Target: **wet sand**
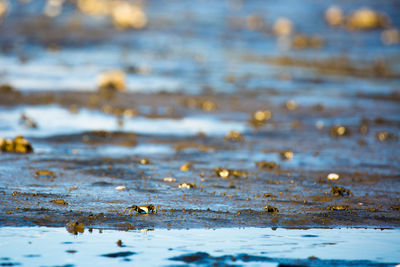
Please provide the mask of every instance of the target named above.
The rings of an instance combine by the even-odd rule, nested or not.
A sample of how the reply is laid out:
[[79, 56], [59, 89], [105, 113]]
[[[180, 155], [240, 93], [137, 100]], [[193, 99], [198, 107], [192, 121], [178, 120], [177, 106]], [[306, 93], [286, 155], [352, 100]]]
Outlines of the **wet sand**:
[[[64, 110], [72, 105], [78, 109], [71, 114], [75, 120], [87, 109], [110, 117], [115, 121], [115, 131], [90, 131], [46, 136], [46, 130], [40, 130], [41, 125], [45, 128], [55, 111], [50, 112], [47, 118], [31, 117], [39, 123], [38, 136], [29, 139], [36, 152], [29, 155], [2, 153], [1, 225], [20, 225], [62, 226], [71, 221], [84, 222], [86, 226], [115, 229], [227, 227], [240, 226], [305, 228], [310, 227], [399, 227], [399, 212], [400, 200], [398, 196], [399, 180], [398, 141], [395, 137], [380, 141], [379, 132], [398, 133], [399, 121], [387, 119], [398, 111], [398, 104], [378, 99], [373, 100], [375, 109], [371, 110], [370, 105], [346, 105], [347, 98], [332, 106], [320, 104], [317, 108], [312, 105], [300, 105], [294, 110], [289, 110], [285, 104], [269, 100], [269, 94], [239, 94], [233, 95], [217, 94], [190, 96], [179, 94], [118, 94], [106, 104], [119, 107], [119, 111], [134, 108], [139, 112], [134, 118], [102, 113], [105, 105], [97, 93], [46, 92], [42, 93], [27, 93], [16, 96], [8, 95], [0, 100], [5, 107], [1, 114], [7, 114], [7, 108], [57, 104], [64, 106]], [[223, 131], [208, 129], [211, 135], [189, 132], [160, 134], [156, 127], [153, 133], [139, 134], [123, 128], [138, 117], [149, 119], [144, 125], [150, 129], [162, 119], [181, 120], [191, 116], [238, 123], [244, 138], [238, 141], [227, 140]], [[256, 129], [249, 121], [254, 110], [267, 108], [273, 113], [272, 118]], [[124, 207], [151, 203], [157, 206], [157, 214], [123, 214]], [[201, 108], [186, 106], [189, 101], [210, 101], [215, 104], [215, 110], [206, 111]], [[342, 118], [349, 135], [337, 136], [331, 134], [338, 117]], [[223, 178], [216, 173], [216, 168], [241, 171], [239, 175]], [[335, 185], [350, 190], [350, 194], [337, 194], [331, 190]], [[34, 175], [37, 170], [51, 170], [55, 174], [51, 177]], [[276, 166], [263, 168], [255, 164], [262, 161], [275, 162]], [[183, 182], [196, 184], [196, 188], [182, 189], [177, 187]], [[263, 208], [267, 205], [277, 207], [280, 212], [268, 212]], [[287, 159], [280, 157], [284, 151], [292, 151], [293, 158]], [[327, 177], [329, 173], [339, 173], [339, 179], [330, 181]], [[357, 96], [350, 101], [365, 103], [371, 101]], [[50, 201], [64, 199], [69, 204], [61, 206]], [[187, 172], [180, 169], [186, 162], [193, 166]], [[175, 182], [164, 182], [163, 177], [175, 177]], [[141, 158], [147, 158], [150, 164], [140, 164]], [[318, 121], [324, 121], [324, 127], [317, 129]], [[97, 105], [92, 105], [90, 99], [99, 99]], [[116, 190], [116, 186], [124, 186], [125, 190]]]
[[[333, 2], [298, 1], [264, 2], [213, 1], [213, 10], [205, 1], [194, 1], [192, 7], [183, 1], [147, 1], [143, 8], [149, 23], [141, 29], [120, 30], [107, 18], [92, 18], [77, 9], [74, 1], [67, 1], [59, 16], [42, 15], [44, 1], [33, 1], [27, 5], [17, 0], [0, 25], [0, 136], [11, 140], [22, 134], [31, 144], [35, 152], [28, 154], [0, 153], [0, 226], [41, 226], [62, 227], [71, 222], [83, 222], [86, 227], [126, 230], [148, 228], [167, 228], [274, 227], [299, 228], [351, 227], [396, 228], [400, 227], [400, 167], [399, 138], [400, 130], [399, 83], [400, 71], [399, 44], [389, 45], [382, 40], [383, 31], [399, 26], [400, 10], [394, 1], [379, 5], [372, 0], [364, 3], [389, 17], [391, 23], [364, 30], [352, 30], [345, 24], [333, 27], [325, 22], [324, 13]], [[126, 73], [125, 92], [98, 86], [97, 75], [116, 69]], [[274, 23], [283, 15], [294, 25], [289, 35], [280, 36]], [[156, 214], [130, 214], [124, 209], [134, 205], [155, 205]], [[348, 19], [360, 6], [356, 0], [340, 4]]]

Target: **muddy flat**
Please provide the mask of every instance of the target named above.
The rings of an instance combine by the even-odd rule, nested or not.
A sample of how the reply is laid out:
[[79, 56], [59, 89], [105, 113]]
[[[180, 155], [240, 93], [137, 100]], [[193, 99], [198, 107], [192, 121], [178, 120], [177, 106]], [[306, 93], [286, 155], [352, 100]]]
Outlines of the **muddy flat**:
[[[141, 29], [117, 30], [107, 19], [91, 20], [71, 1], [67, 1], [61, 14], [52, 18], [41, 13], [43, 0], [30, 3], [14, 2], [11, 11], [0, 23], [1, 52], [0, 58], [0, 137], [10, 140], [22, 135], [32, 145], [33, 153], [13, 153], [4, 148], [0, 156], [0, 226], [63, 226], [72, 222], [82, 222], [86, 227], [129, 230], [147, 228], [285, 227], [290, 228], [353, 227], [398, 228], [400, 224], [400, 158], [399, 145], [400, 121], [399, 44], [388, 45], [381, 37], [387, 26], [353, 32], [344, 26], [332, 27], [324, 21], [324, 13], [330, 4], [304, 0], [301, 4], [284, 1], [275, 4], [253, 1], [237, 8], [236, 1], [214, 1], [215, 8], [210, 14], [206, 3], [197, 0], [191, 8], [182, 2], [149, 1], [144, 8], [149, 24]], [[97, 77], [103, 73], [117, 68], [125, 74], [125, 90], [117, 90], [119, 85], [100, 86]], [[378, 9], [373, 1], [367, 1], [373, 7], [389, 16], [392, 27], [399, 26], [400, 10], [393, 1]], [[281, 39], [273, 25], [280, 16], [290, 18], [294, 26], [292, 34]], [[298, 46], [299, 37], [315, 35], [322, 41], [316, 45]], [[346, 15], [359, 8], [356, 2], [342, 3]]]
[[[62, 226], [74, 219], [89, 225], [107, 228], [140, 227], [182, 228], [193, 227], [251, 226], [319, 227], [352, 226], [398, 227], [399, 223], [399, 176], [398, 140], [391, 138], [380, 140], [378, 134], [398, 132], [399, 122], [387, 119], [398, 111], [398, 103], [374, 100], [374, 111], [367, 105], [344, 105], [350, 96], [332, 107], [321, 102], [317, 111], [314, 106], [300, 105], [293, 111], [287, 109], [285, 102], [276, 104], [270, 101], [268, 94], [248, 94], [187, 96], [180, 94], [123, 94], [108, 102], [111, 107], [115, 101], [120, 109], [137, 108], [139, 114], [132, 117], [120, 116], [104, 113], [101, 108], [85, 107], [86, 98], [96, 97], [96, 93], [46, 92], [56, 100], [43, 106], [41, 93], [31, 93], [18, 97], [12, 105], [1, 109], [5, 134], [17, 132], [29, 137], [35, 153], [25, 154], [1, 153], [2, 190], [1, 223], [5, 225], [31, 225]], [[152, 204], [157, 206], [157, 213], [146, 215], [122, 212], [126, 206]], [[254, 110], [265, 110], [272, 112], [272, 117], [262, 125], [256, 127], [251, 120]], [[184, 105], [188, 101], [209, 101], [216, 104], [215, 110], [206, 111]], [[37, 129], [27, 129], [18, 122], [21, 112], [39, 124]], [[142, 106], [151, 110], [172, 110], [171, 114], [139, 112]], [[336, 136], [338, 117], [343, 118], [340, 125], [349, 133]], [[268, 205], [278, 208], [279, 212], [269, 212], [264, 208]], [[78, 105], [78, 111], [71, 113], [67, 105]], [[183, 183], [195, 184], [193, 188], [178, 188]], [[354, 97], [353, 101], [363, 103], [371, 100]], [[62, 199], [69, 204], [56, 204], [51, 200]], [[228, 135], [232, 131], [241, 137], [236, 139]], [[51, 171], [51, 175], [40, 175], [41, 171]], [[381, 110], [378, 118], [375, 110]], [[335, 180], [328, 174], [336, 174]], [[344, 189], [336, 193], [335, 188]], [[323, 127], [316, 128], [323, 121]]]

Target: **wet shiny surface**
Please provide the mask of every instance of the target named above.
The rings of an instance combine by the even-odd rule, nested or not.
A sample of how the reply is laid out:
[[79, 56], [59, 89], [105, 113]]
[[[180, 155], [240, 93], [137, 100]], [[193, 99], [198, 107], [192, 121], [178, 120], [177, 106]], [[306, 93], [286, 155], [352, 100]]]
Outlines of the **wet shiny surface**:
[[[93, 229], [90, 234], [86, 229], [85, 233], [75, 236], [66, 232], [64, 228], [47, 228], [43, 227], [23, 228], [2, 227], [0, 231], [0, 264], [12, 263], [16, 265], [29, 266], [59, 266], [70, 264], [67, 266], [86, 266], [90, 265], [107, 266], [111, 264], [128, 265], [143, 263], [150, 266], [164, 266], [188, 264], [203, 265], [217, 264], [222, 265], [231, 264], [249, 266], [278, 266], [282, 264], [309, 266], [393, 266], [400, 262], [400, 234], [398, 230], [350, 229], [318, 229], [302, 230], [245, 228], [247, 229], [230, 228], [211, 230], [194, 229], [190, 230], [148, 230], [123, 232], [119, 231]], [[121, 246], [117, 245], [117, 240], [121, 240]]]
[[[145, 13], [147, 21], [116, 20], [115, 15], [92, 17], [83, 10], [77, 11], [75, 1], [65, 1], [61, 13], [56, 16], [46, 8], [44, 0], [25, 3], [10, 0], [10, 9], [0, 19], [0, 139], [0, 182], [0, 234], [12, 244], [20, 245], [21, 250], [9, 251], [0, 262], [30, 263], [46, 259], [50, 265], [86, 263], [91, 260], [124, 265], [126, 259], [143, 262], [158, 251], [163, 256], [154, 260], [154, 264], [185, 264], [191, 258], [198, 264], [234, 264], [232, 256], [241, 263], [279, 265], [351, 265], [362, 266], [398, 262], [398, 229], [400, 225], [400, 159], [399, 146], [400, 124], [400, 41], [387, 42], [388, 31], [396, 33], [400, 25], [400, 10], [398, 1], [278, 1], [182, 1], [152, 0], [134, 3], [139, 15], [127, 17], [143, 18]], [[33, 226], [60, 227], [78, 222], [84, 223], [86, 227], [107, 229], [101, 235], [96, 232], [72, 237], [59, 228], [7, 228]], [[332, 4], [339, 6], [346, 18], [338, 25], [327, 24], [323, 15]], [[33, 153], [17, 153], [12, 140], [22, 134], [33, 146]], [[372, 25], [355, 25], [354, 11], [379, 17]], [[127, 207], [155, 204], [157, 212], [149, 214], [128, 213]], [[39, 250], [54, 241], [57, 259]], [[340, 227], [395, 228], [390, 230], [339, 229]], [[126, 252], [123, 257], [99, 256], [119, 251]], [[327, 227], [334, 229], [281, 230], [280, 228], [314, 228]], [[115, 244], [121, 238], [127, 246], [119, 250]], [[135, 231], [143, 228], [156, 230], [146, 234]], [[87, 249], [93, 252], [89, 257], [80, 252]], [[221, 238], [232, 238], [229, 247]], [[169, 251], [167, 239], [171, 241], [173, 250]], [[31, 236], [34, 252], [29, 252]], [[133, 232], [115, 232], [116, 228]], [[225, 227], [248, 227], [237, 230]], [[64, 250], [79, 251], [66, 254]]]
[[[6, 137], [14, 136], [16, 132], [22, 135], [34, 137], [47, 137], [65, 134], [74, 134], [89, 131], [101, 130], [106, 131], [115, 131], [134, 132], [138, 134], [159, 135], [193, 136], [201, 132], [207, 135], [223, 136], [228, 132], [232, 130], [243, 132], [246, 128], [245, 122], [221, 120], [214, 116], [200, 116], [184, 117], [179, 119], [169, 118], [147, 118], [145, 117], [123, 118], [123, 125], [118, 125], [118, 121], [116, 117], [112, 115], [102, 114], [101, 112], [82, 109], [75, 114], [73, 114], [67, 109], [55, 106], [37, 106], [35, 107], [26, 107], [0, 110], [0, 122], [2, 126], [0, 130], [0, 135]], [[29, 128], [20, 121], [21, 114], [24, 114], [37, 123], [37, 128]]]
[[[113, 69], [135, 69], [127, 76], [127, 86], [130, 91], [153, 92], [163, 90], [168, 91], [201, 92], [206, 85], [219, 92], [251, 91], [263, 88], [273, 88], [285, 92], [304, 90], [310, 92], [321, 91], [315, 84], [322, 84], [324, 91], [343, 92], [365, 90], [376, 92], [391, 91], [396, 82], [383, 76], [372, 81], [367, 77], [374, 77], [367, 72], [356, 75], [351, 72], [329, 72], [333, 64], [327, 64], [325, 69], [310, 67], [283, 65], [278, 60], [262, 61], [268, 59], [286, 57], [311, 61], [321, 61], [343, 57], [343, 61], [350, 60], [350, 64], [362, 69], [372, 64], [377, 60], [384, 60], [396, 75], [399, 71], [398, 45], [386, 46], [380, 41], [380, 30], [350, 33], [342, 28], [332, 28], [324, 22], [324, 12], [333, 4], [340, 6], [346, 14], [365, 6], [384, 12], [389, 16], [393, 27], [400, 27], [398, 2], [389, 1], [379, 5], [373, 1], [336, 3], [332, 1], [319, 2], [307, 0], [296, 3], [285, 1], [267, 3], [261, 0], [248, 2], [234, 1], [196, 1], [190, 4], [180, 1], [171, 2], [159, 0], [146, 2], [145, 10], [150, 25], [142, 31], [114, 31], [106, 19], [91, 20], [79, 13], [75, 13], [71, 5], [65, 5], [62, 14], [56, 18], [34, 17], [42, 11], [44, 1], [33, 1], [28, 4], [13, 2], [11, 15], [3, 18], [1, 39], [6, 53], [0, 56], [1, 68], [7, 81], [23, 90], [96, 90], [96, 76], [103, 71]], [[319, 35], [325, 41], [321, 49], [287, 49], [290, 38], [277, 38], [272, 31], [274, 23], [279, 17], [286, 17], [292, 21], [295, 33]], [[253, 16], [261, 18], [264, 27], [254, 31], [248, 21]], [[57, 33], [60, 28], [64, 30], [64, 36]], [[292, 77], [288, 81], [282, 82], [283, 77]]]

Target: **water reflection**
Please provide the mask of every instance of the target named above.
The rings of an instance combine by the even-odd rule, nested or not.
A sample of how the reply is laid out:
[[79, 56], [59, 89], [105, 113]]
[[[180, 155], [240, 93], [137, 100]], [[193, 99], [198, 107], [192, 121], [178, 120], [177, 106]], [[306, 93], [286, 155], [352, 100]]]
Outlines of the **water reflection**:
[[0, 231], [0, 264], [16, 263], [26, 265], [59, 265], [68, 264], [79, 266], [95, 265], [100, 266], [106, 266], [111, 264], [128, 265], [144, 263], [149, 266], [169, 265], [179, 263], [191, 263], [207, 265], [212, 264], [229, 264], [275, 266], [281, 264], [315, 266], [392, 266], [400, 261], [399, 250], [400, 231], [396, 230], [352, 229], [318, 229], [300, 230], [247, 228], [243, 229], [234, 228], [210, 230], [203, 229], [175, 230], [157, 229], [153, 231], [131, 231], [127, 232], [108, 230], [86, 230], [84, 234], [71, 235], [63, 228], [22, 228], [2, 227]]
[[[195, 135], [202, 132], [208, 135], [222, 136], [233, 130], [243, 132], [246, 128], [246, 124], [242, 122], [232, 121], [223, 121], [211, 116], [205, 116], [187, 117], [180, 119], [172, 119], [168, 118], [162, 119], [155, 119], [143, 117], [135, 117], [125, 119], [122, 127], [118, 125], [118, 121], [115, 116], [104, 114], [98, 111], [92, 111], [85, 109], [81, 109], [78, 113], [74, 114], [68, 110], [57, 106], [41, 106], [39, 107], [27, 107], [7, 109], [0, 109], [0, 136], [13, 136], [16, 134], [20, 135], [40, 137], [65, 134], [70, 134], [96, 130], [115, 131], [121, 130], [127, 132], [134, 132], [139, 134], [162, 135], [171, 135], [186, 136]], [[19, 123], [22, 114], [30, 118], [37, 124], [37, 129], [28, 127]]]

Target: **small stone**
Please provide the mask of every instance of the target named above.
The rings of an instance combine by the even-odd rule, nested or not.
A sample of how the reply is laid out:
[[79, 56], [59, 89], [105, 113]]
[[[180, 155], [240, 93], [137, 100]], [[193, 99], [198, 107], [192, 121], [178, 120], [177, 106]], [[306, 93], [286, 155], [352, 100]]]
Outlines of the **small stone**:
[[144, 158], [140, 159], [139, 163], [143, 165], [147, 165], [152, 163], [151, 162], [148, 158]]
[[288, 100], [285, 104], [286, 108], [289, 110], [293, 110], [297, 109], [297, 103], [293, 100]]
[[121, 30], [132, 29], [141, 29], [147, 26], [148, 22], [147, 16], [143, 9], [131, 3], [122, 1], [116, 1], [114, 5], [111, 6], [111, 16], [113, 23], [116, 28]]
[[280, 153], [280, 156], [282, 160], [291, 160], [293, 157], [293, 152], [288, 150], [289, 151], [284, 151]]
[[74, 222], [69, 222], [66, 226], [68, 232], [77, 235], [79, 233], [83, 233], [84, 231], [84, 223], [76, 221]]
[[355, 11], [347, 17], [346, 25], [349, 30], [369, 30], [386, 27], [389, 23], [389, 19], [388, 19], [387, 15], [386, 15], [382, 13], [376, 12], [368, 8], [362, 8]]
[[215, 170], [218, 176], [222, 178], [228, 178], [230, 175], [230, 171], [228, 169], [224, 169], [218, 168]]
[[284, 36], [289, 35], [293, 32], [293, 23], [288, 19], [284, 17], [280, 17], [274, 22], [273, 29], [275, 34], [278, 35]]
[[342, 23], [343, 25], [344, 19], [345, 19], [344, 14], [341, 8], [337, 6], [332, 6], [328, 8], [325, 13], [325, 19], [327, 23], [331, 26], [335, 26], [333, 27], [340, 26]]
[[167, 182], [176, 182], [176, 178], [172, 177], [166, 177], [162, 179], [164, 180], [162, 181]]
[[335, 206], [330, 206], [326, 209], [333, 211], [345, 210], [349, 210], [350, 208], [349, 206], [345, 205], [337, 205]]
[[[309, 49], [318, 49], [322, 47], [324, 43], [322, 37], [317, 35], [308, 36], [303, 34], [297, 34], [293, 37], [292, 42], [293, 49], [294, 48], [298, 50]], [[295, 104], [291, 107], [287, 105], [288, 110], [293, 110], [297, 108], [297, 106], [294, 101], [293, 103], [286, 103], [290, 105]]]
[[120, 191], [125, 190], [126, 190], [126, 187], [124, 186], [119, 186], [115, 187], [115, 189]]
[[213, 101], [209, 100], [206, 100], [202, 102], [201, 107], [203, 110], [208, 112], [212, 111], [216, 109], [216, 105]]
[[49, 201], [55, 204], [62, 205], [68, 205], [68, 201], [66, 201], [63, 199], [58, 199], [54, 200]]
[[263, 199], [264, 198], [274, 197], [275, 196], [271, 193], [264, 193], [263, 195]]
[[25, 138], [21, 136], [17, 136], [13, 141], [14, 145], [14, 151], [18, 153], [28, 153], [33, 152], [32, 146], [31, 145]]
[[276, 163], [272, 161], [259, 161], [255, 163], [258, 168], [265, 169], [272, 169], [279, 168], [279, 164]]
[[226, 140], [231, 141], [238, 142], [243, 141], [244, 137], [240, 132], [236, 131], [230, 131], [225, 137]]
[[268, 205], [264, 207], [264, 209], [267, 213], [268, 212], [272, 213], [279, 212], [279, 209], [277, 207], [273, 207], [273, 206]]
[[48, 178], [52, 179], [56, 177], [56, 173], [52, 171], [48, 170], [38, 170], [36, 171], [34, 176], [38, 178], [42, 177], [47, 178]]
[[231, 169], [215, 168], [215, 172], [219, 177], [224, 178], [234, 177], [238, 178], [242, 177], [246, 178], [248, 174], [246, 171], [234, 170]]
[[98, 85], [99, 89], [108, 89], [116, 91], [125, 91], [125, 74], [123, 71], [119, 70], [115, 70], [106, 72], [100, 74], [98, 78]]
[[187, 163], [183, 164], [180, 168], [180, 170], [185, 172], [190, 170], [194, 168], [193, 167], [191, 163]]
[[398, 140], [398, 136], [396, 134], [387, 132], [385, 131], [381, 131], [383, 132], [377, 132], [375, 135], [375, 136], [378, 140], [382, 142], [385, 141], [396, 141]]
[[6, 138], [0, 138], [0, 151], [4, 152], [15, 153], [32, 153], [33, 149], [31, 145], [25, 138], [21, 136], [18, 136], [13, 139], [15, 140], [4, 139]]
[[249, 122], [252, 126], [256, 128], [261, 126], [265, 125], [267, 121], [271, 119], [272, 115], [271, 111], [267, 110], [259, 110], [255, 112], [254, 112], [251, 117]]
[[315, 125], [318, 130], [322, 130], [324, 127], [324, 122], [320, 120], [318, 121], [317, 121]]
[[349, 190], [345, 188], [337, 186], [332, 186], [330, 191], [333, 195], [338, 197], [341, 196], [348, 196], [352, 195], [352, 192]]
[[268, 120], [272, 117], [272, 113], [268, 110], [257, 110], [253, 115], [253, 119], [258, 122], [263, 122]]
[[72, 190], [77, 190], [78, 188], [78, 186], [73, 186], [69, 188], [68, 191], [69, 192], [74, 191]]
[[128, 214], [130, 215], [132, 211], [136, 211], [139, 214], [157, 213], [157, 211], [156, 207], [152, 204], [148, 205], [143, 205], [139, 206], [135, 205], [127, 207], [123, 210], [124, 213], [127, 209], [128, 210]]
[[339, 175], [335, 173], [330, 173], [327, 175], [327, 179], [330, 180], [338, 180], [339, 179]]
[[7, 11], [9, 6], [8, 1], [4, 0], [0, 0], [0, 19], [5, 15]]
[[230, 171], [230, 175], [234, 177], [238, 177], [236, 178], [242, 177], [246, 178], [247, 177], [247, 173], [246, 171], [232, 170], [228, 170]]
[[188, 183], [184, 182], [184, 183], [179, 184], [178, 188], [191, 189], [196, 187], [196, 185], [192, 183]]
[[123, 111], [123, 115], [126, 117], [129, 117], [130, 118], [135, 116], [139, 114], [138, 113], [136, 110], [132, 109], [126, 109]]
[[350, 131], [347, 127], [339, 125], [338, 125], [330, 128], [330, 135], [333, 137], [337, 137], [348, 136], [350, 135]]

